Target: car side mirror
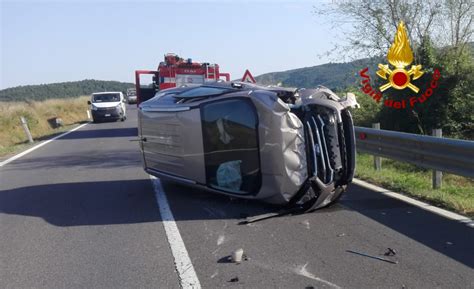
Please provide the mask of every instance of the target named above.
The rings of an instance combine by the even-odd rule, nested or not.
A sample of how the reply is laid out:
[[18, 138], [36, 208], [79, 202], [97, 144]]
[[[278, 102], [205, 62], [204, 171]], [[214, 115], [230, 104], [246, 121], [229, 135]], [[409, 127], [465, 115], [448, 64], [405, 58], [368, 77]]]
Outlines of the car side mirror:
[[121, 100], [123, 101], [121, 102], [126, 103], [126, 99], [125, 98]]
[[88, 105], [91, 105], [91, 101], [87, 101]]

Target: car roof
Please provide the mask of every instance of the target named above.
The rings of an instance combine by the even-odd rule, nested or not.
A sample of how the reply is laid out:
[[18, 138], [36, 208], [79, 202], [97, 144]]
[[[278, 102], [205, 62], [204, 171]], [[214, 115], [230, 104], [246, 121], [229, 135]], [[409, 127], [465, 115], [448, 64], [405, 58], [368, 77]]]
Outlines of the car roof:
[[222, 82], [206, 83], [196, 86], [189, 87], [189, 89], [200, 87], [211, 87], [224, 88], [235, 89], [243, 91], [256, 90], [264, 90], [276, 92], [295, 92], [299, 89], [289, 87], [269, 86], [265, 86], [257, 84], [247, 82], [235, 81], [226, 82], [220, 81]]
[[115, 91], [111, 91], [109, 92], [100, 92], [92, 93], [93, 95], [106, 94], [118, 93], [122, 93], [123, 92]]

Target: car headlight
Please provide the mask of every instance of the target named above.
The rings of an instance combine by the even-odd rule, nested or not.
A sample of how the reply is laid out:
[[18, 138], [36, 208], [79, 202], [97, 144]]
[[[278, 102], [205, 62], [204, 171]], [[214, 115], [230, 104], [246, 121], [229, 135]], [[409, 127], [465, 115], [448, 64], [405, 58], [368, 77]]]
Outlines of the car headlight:
[[98, 109], [96, 106], [92, 105], [91, 106], [91, 110], [97, 111]]

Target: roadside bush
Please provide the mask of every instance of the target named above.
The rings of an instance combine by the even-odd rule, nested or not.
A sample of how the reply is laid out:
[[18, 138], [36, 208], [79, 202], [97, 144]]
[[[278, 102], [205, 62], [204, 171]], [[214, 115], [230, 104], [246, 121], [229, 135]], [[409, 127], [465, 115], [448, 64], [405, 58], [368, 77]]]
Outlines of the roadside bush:
[[57, 132], [49, 126], [47, 119], [54, 117], [58, 117], [62, 119], [65, 126], [82, 122], [87, 120], [87, 115], [86, 111], [88, 108], [87, 104], [88, 96], [83, 96], [78, 98], [68, 99], [51, 99], [44, 101], [12, 102], [0, 102], [0, 155], [11, 151], [12, 147], [27, 141], [26, 136], [21, 126], [20, 117], [22, 116], [26, 118], [29, 127], [32, 134], [33, 138], [40, 138]]

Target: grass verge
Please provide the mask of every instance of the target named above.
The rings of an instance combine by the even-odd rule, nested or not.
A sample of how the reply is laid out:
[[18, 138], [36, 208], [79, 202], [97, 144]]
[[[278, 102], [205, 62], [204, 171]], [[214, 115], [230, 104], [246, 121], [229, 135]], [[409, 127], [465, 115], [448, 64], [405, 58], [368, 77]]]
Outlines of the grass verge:
[[474, 180], [469, 178], [443, 173], [443, 183], [441, 189], [432, 189], [432, 171], [423, 169], [409, 164], [383, 158], [381, 171], [376, 171], [373, 166], [373, 156], [366, 154], [358, 153], [357, 160], [356, 177], [381, 186], [394, 191], [400, 192], [440, 207], [442, 207], [474, 218]]
[[[28, 148], [31, 145], [27, 143], [27, 138], [20, 123], [20, 116], [26, 117], [32, 135], [35, 140], [41, 140], [61, 132], [68, 130], [72, 127], [82, 122], [87, 121], [87, 112], [88, 106], [87, 104], [88, 96], [66, 99], [51, 99], [43, 101], [13, 102], [0, 102], [0, 158]], [[51, 128], [47, 120], [54, 117], [58, 117], [62, 119], [63, 123], [63, 127], [56, 129]]]

